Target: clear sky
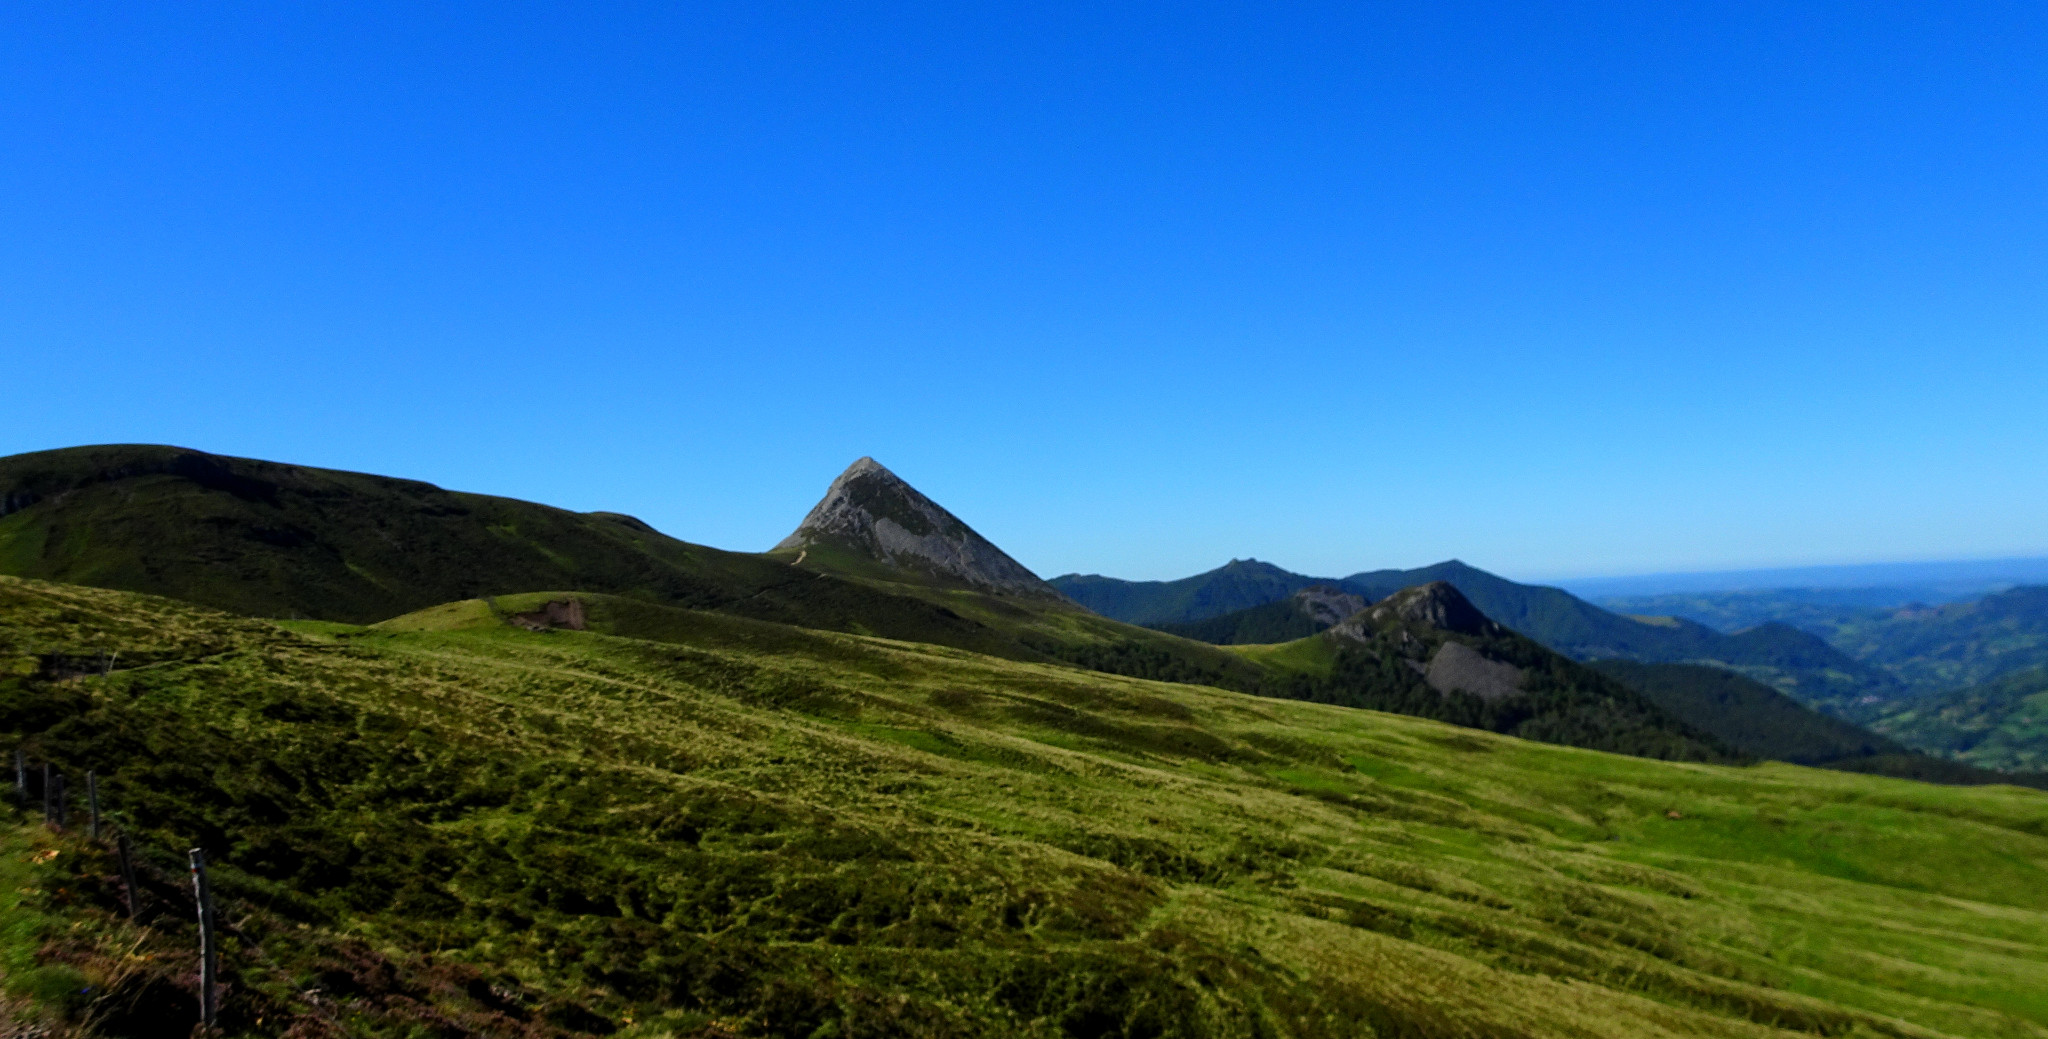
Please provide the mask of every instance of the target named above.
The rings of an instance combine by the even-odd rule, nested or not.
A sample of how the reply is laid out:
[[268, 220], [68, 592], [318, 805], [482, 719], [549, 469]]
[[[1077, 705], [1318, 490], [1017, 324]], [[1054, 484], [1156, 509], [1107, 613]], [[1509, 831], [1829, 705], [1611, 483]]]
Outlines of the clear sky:
[[788, 531], [841, 467], [871, 453], [1037, 570], [1173, 578], [1249, 555], [1320, 575], [1459, 558], [1521, 577], [2048, 553], [2048, 4], [1443, 3], [1402, 4], [7, 4], [0, 20], [0, 454], [85, 443], [148, 442], [405, 476], [576, 508], [629, 511], [689, 541], [763, 550]]

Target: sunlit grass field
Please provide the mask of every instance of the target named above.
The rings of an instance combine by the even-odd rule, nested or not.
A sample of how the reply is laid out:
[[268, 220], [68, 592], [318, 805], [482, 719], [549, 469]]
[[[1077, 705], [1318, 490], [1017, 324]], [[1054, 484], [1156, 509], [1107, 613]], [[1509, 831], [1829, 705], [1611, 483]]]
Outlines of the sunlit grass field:
[[[1656, 762], [1536, 743], [1404, 717], [1002, 660], [958, 651], [585, 596], [594, 631], [528, 632], [501, 623], [548, 594], [452, 605], [375, 627], [250, 621], [132, 594], [0, 578], [0, 731], [75, 774], [97, 767], [107, 802], [166, 871], [195, 843], [215, 855], [222, 890], [273, 964], [236, 952], [229, 1030], [263, 1035], [333, 1019], [362, 1034], [410, 1035], [424, 1012], [459, 1034], [787, 1035], [1268, 1036], [2048, 1035], [2048, 794], [2003, 787], [1955, 788], [1780, 765], [1730, 767]], [[86, 986], [126, 992], [114, 949], [154, 941], [174, 960], [183, 919], [167, 912], [142, 932], [121, 921], [106, 895], [104, 855], [72, 837], [37, 837], [19, 823], [8, 838], [3, 963], [12, 975], [60, 951]], [[13, 1015], [87, 1021], [97, 1004], [9, 983]], [[44, 660], [117, 652], [109, 674], [52, 678]], [[23, 856], [55, 839], [67, 852], [31, 867]], [[369, 960], [394, 981], [363, 981]]]

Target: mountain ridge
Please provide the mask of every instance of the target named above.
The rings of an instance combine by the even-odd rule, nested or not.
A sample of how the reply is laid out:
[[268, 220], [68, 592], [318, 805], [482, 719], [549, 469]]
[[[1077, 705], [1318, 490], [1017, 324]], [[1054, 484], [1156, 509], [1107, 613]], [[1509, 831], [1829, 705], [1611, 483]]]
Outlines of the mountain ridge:
[[[1861, 663], [1808, 633], [1779, 624], [1728, 635], [1692, 621], [1671, 618], [1650, 622], [1609, 612], [1562, 589], [1518, 584], [1454, 559], [1418, 569], [1365, 571], [1341, 579], [1313, 578], [1254, 561], [1255, 572], [1236, 560], [1222, 568], [1172, 582], [1119, 582], [1112, 578], [1063, 576], [1050, 582], [1079, 603], [1112, 617], [1208, 614], [1192, 620], [1153, 623], [1162, 630], [1232, 644], [1238, 626], [1249, 632], [1284, 630], [1283, 610], [1265, 609], [1306, 586], [1326, 584], [1377, 602], [1399, 589], [1441, 580], [1454, 585], [1488, 617], [1576, 660], [1619, 658], [1664, 663], [1700, 663], [1726, 667], [1775, 687], [1802, 702], [1846, 715], [1896, 697], [1900, 691], [1884, 672]], [[1237, 611], [1207, 613], [1218, 604], [1264, 598]], [[1235, 623], [1222, 620], [1242, 610]]]
[[[1299, 695], [1445, 717], [1453, 672], [1472, 677], [1465, 691], [1512, 699], [1479, 662], [1452, 660], [1440, 668], [1361, 669], [1305, 688], [1283, 670], [1219, 646], [1102, 618], [1060, 596], [954, 516], [868, 457], [844, 471], [792, 536], [769, 554], [735, 553], [681, 542], [630, 516], [608, 512], [578, 513], [511, 499], [447, 491], [425, 482], [213, 455], [174, 447], [112, 445], [0, 458], [0, 572], [161, 594], [245, 614], [369, 623], [437, 604], [563, 588], [787, 624], [940, 645], [1016, 659], [1284, 697]], [[1279, 642], [1311, 635], [1365, 602], [1355, 590], [1310, 583], [1255, 559], [1234, 562], [1234, 573], [1253, 586], [1295, 585], [1296, 613], [1267, 635]], [[1668, 753], [1661, 743], [1586, 723], [1529, 735], [1627, 752]], [[1430, 571], [1481, 589], [1515, 586], [1453, 562]], [[1378, 572], [1370, 576], [1384, 586], [1423, 573]], [[1632, 723], [1646, 733], [1666, 724], [1645, 714]], [[1582, 676], [1563, 684], [1591, 688]]]

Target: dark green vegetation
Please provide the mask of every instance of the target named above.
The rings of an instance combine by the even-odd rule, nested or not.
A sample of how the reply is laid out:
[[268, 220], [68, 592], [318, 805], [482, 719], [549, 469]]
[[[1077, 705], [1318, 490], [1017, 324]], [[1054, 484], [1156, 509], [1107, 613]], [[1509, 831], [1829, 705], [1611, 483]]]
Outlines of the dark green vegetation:
[[[1375, 601], [1403, 588], [1441, 580], [1455, 586], [1492, 619], [1578, 660], [1617, 658], [1652, 662], [1709, 664], [1733, 670], [1777, 688], [1805, 704], [1844, 713], [1861, 701], [1899, 696], [1898, 686], [1885, 672], [1851, 658], [1815, 636], [1783, 624], [1769, 624], [1731, 635], [1696, 622], [1668, 617], [1634, 618], [1611, 613], [1557, 588], [1522, 585], [1453, 560], [1418, 569], [1364, 572], [1339, 580], [1321, 580], [1288, 573], [1266, 564], [1240, 563], [1178, 582], [1121, 582], [1099, 577], [1061, 577], [1050, 582], [1081, 604], [1118, 620], [1171, 613], [1175, 631], [1190, 632], [1189, 622], [1217, 619], [1199, 630], [1229, 639], [1241, 628], [1260, 627], [1275, 618], [1248, 613], [1227, 618], [1223, 615], [1264, 606], [1312, 583], [1330, 584]], [[1242, 605], [1234, 605], [1259, 594], [1268, 597]], [[1228, 602], [1234, 609], [1205, 612]]]
[[1965, 784], [2009, 783], [2048, 789], [2048, 772], [2035, 763], [2015, 761], [1990, 768], [1934, 757], [1850, 722], [1805, 708], [1774, 690], [1727, 671], [1693, 665], [1650, 664], [1628, 661], [1595, 661], [1591, 666], [1639, 691], [1668, 714], [1712, 736], [1739, 753], [1776, 760], [1935, 782]]
[[[2010, 788], [1953, 788], [1794, 767], [1657, 762], [1534, 743], [1412, 718], [1220, 692], [620, 600], [588, 600], [587, 623], [662, 639], [508, 627], [501, 618], [538, 612], [551, 595], [459, 604], [374, 628], [245, 620], [129, 594], [0, 578], [0, 738], [75, 775], [99, 767], [108, 804], [173, 882], [183, 847], [208, 847], [230, 919], [228, 1031], [248, 1035], [993, 1036], [2048, 1036], [2048, 795]], [[172, 882], [151, 887], [160, 911], [143, 931], [120, 921], [107, 858], [80, 840], [0, 825], [0, 953], [10, 1027], [183, 1035], [191, 985], [190, 928]], [[171, 1018], [118, 1015], [138, 997]]]
[[2010, 674], [1962, 690], [1919, 698], [1886, 710], [1872, 724], [1874, 728], [1907, 743], [1981, 767], [2004, 770], [2048, 770], [2048, 667], [2036, 667]]
[[1609, 660], [1592, 662], [1593, 668], [1639, 691], [1675, 717], [1715, 736], [1728, 746], [1754, 756], [1798, 764], [1819, 765], [1844, 759], [1906, 753], [1905, 747], [1844, 720], [1814, 712], [1769, 687], [1721, 669], [1694, 665], [1648, 664], [1633, 661]]
[[510, 499], [445, 491], [426, 483], [205, 454], [166, 446], [108, 446], [44, 452], [0, 459], [0, 573], [165, 595], [249, 615], [368, 623], [455, 599], [571, 586], [820, 627], [861, 628], [903, 637], [972, 642], [981, 636], [922, 602], [884, 597], [860, 586], [798, 570], [759, 556], [721, 551], [668, 538], [631, 517], [608, 513], [577, 513]]
[[1073, 600], [1102, 615], [1134, 624], [1164, 626], [1200, 621], [1282, 600], [1296, 591], [1319, 581], [1255, 559], [1233, 560], [1216, 570], [1170, 582], [1132, 582], [1096, 575], [1070, 574], [1050, 579], [1049, 583]]
[[1313, 615], [1294, 599], [1287, 598], [1199, 621], [1156, 625], [1156, 629], [1186, 638], [1219, 645], [1265, 644], [1287, 642], [1318, 633], [1332, 625]]

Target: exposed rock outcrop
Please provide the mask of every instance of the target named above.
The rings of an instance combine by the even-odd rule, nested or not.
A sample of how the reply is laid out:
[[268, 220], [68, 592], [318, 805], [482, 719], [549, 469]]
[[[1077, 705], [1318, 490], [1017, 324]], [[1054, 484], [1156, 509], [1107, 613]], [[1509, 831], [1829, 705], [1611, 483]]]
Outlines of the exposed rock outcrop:
[[1521, 693], [1523, 671], [1511, 664], [1490, 659], [1476, 649], [1455, 641], [1446, 641], [1434, 653], [1423, 675], [1427, 683], [1439, 692], [1462, 691], [1488, 701], [1502, 699]]
[[1365, 609], [1357, 610], [1329, 630], [1333, 636], [1366, 645], [1387, 639], [1419, 675], [1437, 692], [1461, 691], [1491, 701], [1521, 694], [1525, 672], [1513, 664], [1492, 659], [1481, 650], [1448, 636], [1494, 638], [1513, 634], [1484, 615], [1452, 585], [1439, 581], [1404, 589]]
[[559, 628], [578, 631], [587, 630], [587, 619], [583, 605], [579, 599], [550, 600], [538, 610], [510, 615], [507, 619], [509, 623], [534, 631], [543, 631]]
[[1305, 615], [1322, 625], [1333, 626], [1371, 605], [1363, 597], [1326, 585], [1312, 585], [1296, 591], [1292, 597]]
[[1061, 598], [1060, 593], [947, 511], [871, 458], [863, 456], [833, 481], [822, 500], [808, 513], [798, 528], [774, 549], [806, 552], [827, 545], [910, 572], [962, 582], [978, 589], [1001, 594]]

